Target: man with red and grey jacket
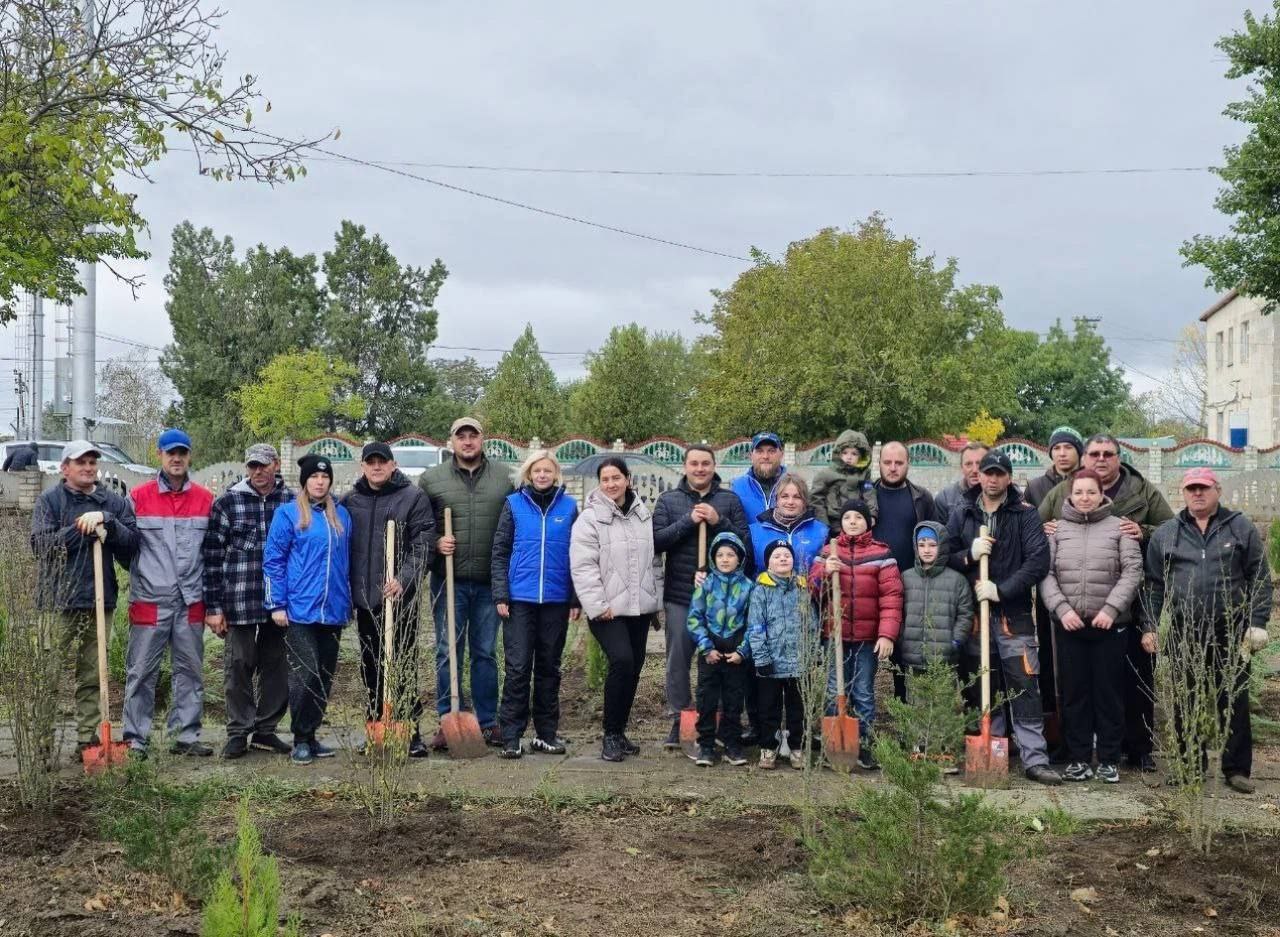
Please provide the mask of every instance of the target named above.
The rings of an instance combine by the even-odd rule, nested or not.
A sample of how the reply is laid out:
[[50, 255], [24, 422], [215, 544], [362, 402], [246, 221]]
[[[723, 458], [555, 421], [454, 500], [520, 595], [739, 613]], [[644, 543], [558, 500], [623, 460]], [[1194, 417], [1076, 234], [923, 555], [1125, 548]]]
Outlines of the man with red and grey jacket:
[[157, 442], [162, 467], [156, 478], [135, 488], [130, 494], [138, 527], [138, 545], [130, 567], [130, 630], [123, 716], [125, 741], [138, 753], [145, 756], [154, 713], [156, 684], [164, 649], [171, 648], [172, 688], [168, 725], [174, 754], [210, 756], [213, 749], [199, 741], [203, 704], [203, 631], [205, 624], [202, 547], [213, 503], [212, 492], [190, 480], [191, 440], [182, 429], [166, 429]]

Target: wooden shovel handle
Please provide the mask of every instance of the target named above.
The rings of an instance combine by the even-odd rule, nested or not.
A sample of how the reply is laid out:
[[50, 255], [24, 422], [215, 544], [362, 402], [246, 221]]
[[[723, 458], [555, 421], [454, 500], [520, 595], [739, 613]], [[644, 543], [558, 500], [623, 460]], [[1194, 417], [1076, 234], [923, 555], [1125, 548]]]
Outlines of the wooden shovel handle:
[[701, 521], [698, 525], [698, 560], [697, 571], [704, 572], [708, 570], [707, 544], [707, 525], [705, 521]]
[[[836, 664], [836, 700], [842, 714], [845, 689], [843, 647], [843, 615], [841, 589], [841, 576], [839, 570], [831, 576], [832, 606], [832, 636], [835, 644]], [[829, 545], [830, 556], [838, 558], [838, 539], [832, 538]]]
[[[384, 600], [383, 649], [384, 666], [383, 681], [383, 710], [389, 710], [392, 702], [392, 678], [394, 659], [394, 635], [395, 631], [394, 604], [395, 600], [388, 595]], [[393, 519], [387, 519], [384, 552], [384, 571], [387, 583], [395, 577], [395, 556], [396, 524]]]
[[[109, 720], [108, 665], [108, 634], [106, 621], [103, 549], [101, 540], [95, 531], [93, 535], [93, 562], [97, 643], [97, 655], [99, 686], [100, 721], [105, 722]], [[99, 744], [109, 745], [110, 739], [102, 739]]]
[[[980, 613], [981, 697], [982, 711], [984, 715], [989, 713], [991, 704], [990, 661], [990, 603], [984, 599], [980, 603]], [[979, 562], [980, 580], [987, 580], [989, 572], [989, 555], [983, 555]], [[984, 538], [989, 535], [989, 530], [985, 525], [979, 528], [979, 537]]]
[[[446, 607], [448, 655], [450, 671], [451, 712], [457, 714], [461, 707], [456, 642], [454, 557], [452, 553], [445, 555], [446, 581]], [[445, 536], [453, 538], [452, 509], [446, 506], [444, 513]]]

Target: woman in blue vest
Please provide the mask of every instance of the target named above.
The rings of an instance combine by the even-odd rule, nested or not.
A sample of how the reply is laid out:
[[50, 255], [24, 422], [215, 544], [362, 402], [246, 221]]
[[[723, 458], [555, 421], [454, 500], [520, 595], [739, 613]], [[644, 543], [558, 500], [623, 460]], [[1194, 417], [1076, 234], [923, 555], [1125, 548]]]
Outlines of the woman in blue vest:
[[768, 545], [779, 540], [784, 540], [792, 547], [796, 570], [806, 571], [831, 536], [829, 527], [817, 518], [808, 504], [809, 490], [805, 480], [796, 474], [790, 473], [783, 476], [774, 488], [774, 504], [751, 521], [749, 533], [754, 555], [754, 576], [766, 571], [765, 550]]
[[566, 751], [565, 742], [558, 736], [561, 663], [569, 619], [578, 617], [570, 571], [569, 552], [572, 527], [578, 513], [577, 502], [564, 490], [560, 464], [547, 449], [532, 450], [520, 470], [519, 489], [506, 498], [496, 529], [491, 556], [491, 588], [497, 611], [503, 622], [505, 676], [499, 715], [503, 758], [521, 758], [521, 739], [530, 718], [530, 693], [532, 681], [532, 717], [535, 731], [530, 750], [559, 755]]

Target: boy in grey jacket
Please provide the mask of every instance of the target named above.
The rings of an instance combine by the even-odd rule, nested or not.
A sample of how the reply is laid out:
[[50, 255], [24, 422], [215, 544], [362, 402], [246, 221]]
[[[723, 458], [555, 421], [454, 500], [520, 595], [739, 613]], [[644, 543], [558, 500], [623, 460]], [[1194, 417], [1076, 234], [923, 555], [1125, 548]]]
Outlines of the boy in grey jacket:
[[899, 639], [903, 665], [915, 672], [922, 671], [931, 660], [938, 659], [956, 665], [963, 642], [972, 630], [974, 606], [972, 589], [961, 574], [946, 565], [947, 534], [942, 525], [926, 520], [914, 529], [916, 564], [902, 574], [904, 593], [903, 627]]

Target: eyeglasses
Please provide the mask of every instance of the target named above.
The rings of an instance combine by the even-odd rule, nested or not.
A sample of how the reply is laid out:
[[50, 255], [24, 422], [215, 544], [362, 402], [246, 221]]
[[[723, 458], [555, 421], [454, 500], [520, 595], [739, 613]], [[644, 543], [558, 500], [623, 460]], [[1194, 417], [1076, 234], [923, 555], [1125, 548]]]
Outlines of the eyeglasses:
[[1119, 454], [1115, 451], [1095, 451], [1086, 453], [1086, 456], [1090, 458], [1101, 459], [1108, 459], [1115, 458]]

